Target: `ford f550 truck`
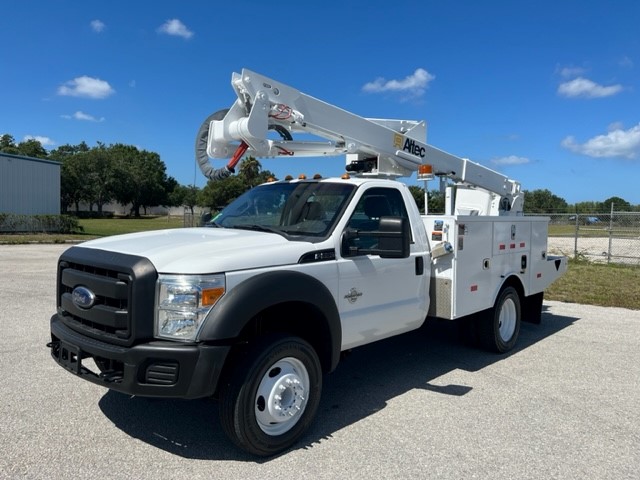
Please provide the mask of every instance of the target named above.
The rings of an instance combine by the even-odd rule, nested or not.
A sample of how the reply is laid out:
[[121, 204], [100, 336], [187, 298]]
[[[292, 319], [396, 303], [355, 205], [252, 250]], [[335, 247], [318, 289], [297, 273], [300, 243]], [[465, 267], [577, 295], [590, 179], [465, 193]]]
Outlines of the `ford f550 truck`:
[[[238, 98], [230, 108], [215, 113], [204, 122], [196, 138], [196, 159], [204, 174], [213, 181], [229, 176], [244, 153], [258, 157], [346, 155], [346, 174], [339, 178], [286, 179], [253, 187], [226, 207], [206, 228], [188, 228], [116, 236], [86, 242], [65, 251], [59, 259], [57, 275], [57, 312], [51, 317], [51, 353], [56, 362], [72, 373], [101, 386], [131, 395], [191, 399], [214, 396], [219, 399], [221, 427], [236, 445], [256, 455], [271, 455], [289, 448], [301, 437], [318, 410], [324, 376], [336, 368], [343, 351], [419, 328], [428, 317], [472, 322], [484, 347], [497, 352], [508, 352], [517, 342], [521, 321], [540, 321], [544, 289], [567, 269], [567, 258], [547, 255], [547, 218], [522, 216], [523, 194], [518, 183], [474, 162], [445, 153], [427, 144], [425, 122], [362, 118], [246, 69], [231, 78]], [[407, 186], [396, 178], [417, 172], [421, 179], [447, 178], [445, 214], [421, 215]], [[225, 168], [212, 169], [210, 158], [231, 158]], [[293, 140], [298, 133], [321, 137], [324, 141]]]

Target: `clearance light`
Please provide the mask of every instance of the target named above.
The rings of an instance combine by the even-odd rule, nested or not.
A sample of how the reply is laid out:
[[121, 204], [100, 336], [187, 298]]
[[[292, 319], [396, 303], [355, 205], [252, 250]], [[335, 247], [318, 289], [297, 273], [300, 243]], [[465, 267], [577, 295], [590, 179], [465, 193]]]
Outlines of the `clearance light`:
[[298, 177], [299, 180], [306, 180], [307, 178], [308, 177], [304, 174], [300, 174]]
[[268, 183], [272, 183], [277, 181], [278, 180], [274, 177], [271, 177], [267, 178], [266, 182]]
[[313, 179], [316, 180], [322, 179], [322, 178], [321, 174], [317, 173], [315, 175], [314, 173]]
[[345, 180], [349, 180], [350, 179], [350, 175], [348, 173], [344, 173], [341, 177], [341, 179]]
[[291, 175], [287, 175], [285, 178], [285, 181], [289, 181], [293, 180], [293, 177]]
[[432, 180], [434, 177], [433, 170], [433, 166], [430, 164], [421, 164], [418, 168], [418, 177], [417, 175], [418, 180]]

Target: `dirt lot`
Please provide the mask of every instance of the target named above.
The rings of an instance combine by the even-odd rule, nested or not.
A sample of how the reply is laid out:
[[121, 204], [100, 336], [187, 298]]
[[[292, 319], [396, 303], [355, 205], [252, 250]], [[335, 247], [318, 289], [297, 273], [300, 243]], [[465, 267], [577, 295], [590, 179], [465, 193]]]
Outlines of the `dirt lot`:
[[[636, 265], [640, 265], [640, 238], [613, 238], [611, 242], [611, 261], [617, 263], [622, 263]], [[592, 261], [598, 261], [607, 262], [609, 249], [609, 237], [579, 237], [577, 244], [577, 253]], [[576, 248], [575, 238], [571, 237], [549, 237], [548, 243], [550, 253], [573, 256]]]

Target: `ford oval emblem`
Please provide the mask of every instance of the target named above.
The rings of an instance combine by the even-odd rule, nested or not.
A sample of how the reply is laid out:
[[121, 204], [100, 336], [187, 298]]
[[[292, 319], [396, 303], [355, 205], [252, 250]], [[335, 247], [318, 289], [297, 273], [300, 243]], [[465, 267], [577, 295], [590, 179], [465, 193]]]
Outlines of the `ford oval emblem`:
[[89, 289], [83, 286], [78, 286], [73, 289], [72, 294], [72, 300], [75, 305], [81, 308], [87, 309], [92, 307], [94, 305], [96, 297], [94, 293]]

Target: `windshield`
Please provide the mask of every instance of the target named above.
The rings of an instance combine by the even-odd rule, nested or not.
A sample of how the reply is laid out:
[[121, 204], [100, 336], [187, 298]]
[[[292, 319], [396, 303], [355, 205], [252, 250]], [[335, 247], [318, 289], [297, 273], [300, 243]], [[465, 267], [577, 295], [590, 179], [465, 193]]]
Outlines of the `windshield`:
[[212, 223], [216, 226], [231, 228], [241, 228], [272, 232], [285, 235], [293, 235], [323, 237], [331, 232], [354, 189], [352, 184], [342, 183], [302, 182], [290, 183], [282, 182], [262, 185], [249, 190], [235, 200], [213, 219]]

